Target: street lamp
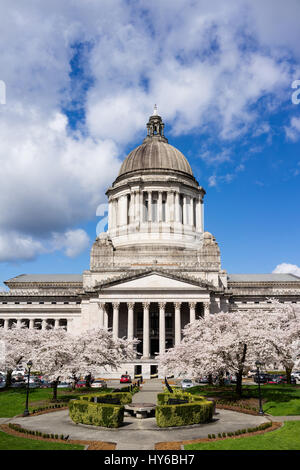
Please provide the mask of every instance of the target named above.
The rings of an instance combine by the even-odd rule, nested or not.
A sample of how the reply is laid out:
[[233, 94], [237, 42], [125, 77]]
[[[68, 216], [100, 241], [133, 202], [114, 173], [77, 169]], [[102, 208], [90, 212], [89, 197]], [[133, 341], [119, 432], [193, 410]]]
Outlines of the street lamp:
[[264, 414], [262, 406], [261, 387], [260, 386], [260, 372], [259, 367], [263, 365], [263, 364], [258, 361], [255, 362], [255, 363], [257, 370], [258, 383], [259, 399], [259, 415], [264, 415]]
[[27, 365], [28, 371], [27, 387], [26, 394], [26, 402], [25, 409], [23, 415], [25, 417], [29, 415], [29, 411], [28, 407], [29, 405], [29, 386], [30, 376], [30, 372], [32, 365], [32, 361], [28, 361]]

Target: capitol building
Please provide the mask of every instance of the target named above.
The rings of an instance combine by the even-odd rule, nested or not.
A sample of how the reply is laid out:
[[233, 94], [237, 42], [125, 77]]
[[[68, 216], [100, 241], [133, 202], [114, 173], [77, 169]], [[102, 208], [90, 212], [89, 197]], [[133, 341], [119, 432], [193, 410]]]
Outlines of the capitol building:
[[156, 355], [180, 342], [184, 326], [198, 318], [218, 313], [246, 309], [268, 308], [269, 298], [274, 297], [283, 302], [300, 303], [300, 278], [291, 274], [229, 274], [222, 268], [219, 246], [214, 236], [205, 230], [204, 209], [206, 191], [195, 178], [191, 167], [185, 156], [169, 143], [164, 134], [164, 124], [155, 107], [154, 112], [147, 124], [147, 134], [140, 146], [131, 151], [122, 164], [118, 176], [106, 192], [108, 200], [108, 230], [97, 237], [91, 249], [89, 269], [78, 275], [72, 274], [22, 274], [6, 281], [9, 291], [0, 293], [0, 327], [10, 328], [14, 325], [40, 329], [63, 326], [71, 333], [78, 335], [85, 330], [100, 327], [110, 328], [116, 337], [138, 338], [136, 358], [132, 363], [123, 364], [119, 371], [98, 371], [101, 377], [117, 377], [126, 371], [133, 376], [141, 374], [146, 378], [159, 374]]

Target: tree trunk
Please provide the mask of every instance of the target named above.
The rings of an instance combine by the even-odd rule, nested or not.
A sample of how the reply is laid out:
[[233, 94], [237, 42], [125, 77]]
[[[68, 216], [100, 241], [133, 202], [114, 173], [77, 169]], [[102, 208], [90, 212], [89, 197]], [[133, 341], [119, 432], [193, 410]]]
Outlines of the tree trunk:
[[6, 388], [10, 387], [12, 382], [12, 370], [8, 370], [6, 376]]
[[291, 378], [292, 368], [286, 367], [285, 370], [286, 372], [287, 384], [291, 384]]
[[244, 368], [240, 369], [236, 376], [237, 380], [236, 385], [236, 393], [240, 399], [241, 396], [242, 398], [242, 379], [243, 369]]
[[57, 388], [59, 380], [59, 378], [58, 378], [54, 381], [53, 382], [53, 395], [52, 399], [53, 401], [57, 401]]
[[208, 377], [208, 383], [209, 385], [213, 385], [213, 381], [212, 374], [209, 374]]
[[247, 349], [247, 344], [244, 344], [243, 349], [242, 358], [241, 358], [239, 370], [237, 374], [236, 392], [239, 398], [243, 397], [242, 396], [242, 378], [244, 369], [244, 365], [246, 357]]

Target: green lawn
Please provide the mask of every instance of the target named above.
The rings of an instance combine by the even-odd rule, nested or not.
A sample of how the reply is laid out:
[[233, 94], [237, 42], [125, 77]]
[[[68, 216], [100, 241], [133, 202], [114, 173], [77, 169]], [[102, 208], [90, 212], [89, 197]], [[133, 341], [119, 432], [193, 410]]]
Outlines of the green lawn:
[[185, 445], [184, 450], [300, 450], [300, 421], [287, 421], [282, 428], [264, 434], [238, 438], [234, 439], [230, 438], [223, 440], [212, 442]]
[[[4, 390], [0, 391], [0, 417], [12, 417], [19, 414], [22, 414], [25, 408], [26, 396], [26, 389], [13, 389]], [[50, 403], [52, 396], [52, 389], [40, 389], [30, 389], [29, 400], [29, 409], [43, 407]], [[67, 389], [58, 389], [58, 399], [65, 401], [69, 401], [70, 399], [74, 398], [83, 393], [82, 389], [71, 391]], [[85, 389], [84, 393], [92, 393], [107, 392], [111, 391], [113, 389], [108, 388], [106, 389], [90, 389], [88, 392]]]
[[[287, 416], [300, 415], [300, 385], [293, 385], [283, 384], [281, 385], [262, 385], [261, 388], [262, 397], [264, 401], [263, 408], [265, 412], [274, 416]], [[209, 397], [218, 397], [218, 399], [233, 401], [237, 400], [234, 386], [217, 387], [209, 386], [197, 386], [189, 389], [189, 392]], [[255, 398], [258, 401], [258, 386], [254, 385], [243, 385], [243, 400], [251, 399]]]
[[68, 444], [60, 443], [50, 442], [39, 440], [29, 439], [20, 437], [13, 436], [0, 431], [0, 450], [83, 450], [85, 446], [79, 445]]

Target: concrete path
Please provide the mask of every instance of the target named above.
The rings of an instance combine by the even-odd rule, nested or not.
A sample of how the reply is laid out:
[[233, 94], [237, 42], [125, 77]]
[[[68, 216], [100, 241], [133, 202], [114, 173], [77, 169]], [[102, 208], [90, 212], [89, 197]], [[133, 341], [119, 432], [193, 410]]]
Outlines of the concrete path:
[[276, 416], [266, 415], [269, 420], [273, 422], [277, 422], [292, 421], [296, 421], [300, 420], [300, 415], [292, 416]]
[[[69, 417], [68, 410], [59, 411], [43, 415], [15, 418], [3, 418], [4, 422], [12, 422], [20, 424], [25, 428], [48, 433], [69, 435], [69, 439], [88, 440], [96, 440], [117, 443], [117, 450], [152, 450], [157, 442], [179, 441], [191, 439], [206, 438], [208, 434], [216, 434], [224, 432], [230, 432], [249, 427], [254, 427], [266, 421], [282, 421], [296, 419], [300, 419], [300, 416], [294, 417], [286, 417], [254, 416], [227, 410], [218, 410], [212, 422], [210, 423], [182, 428], [162, 429], [157, 426], [155, 418], [139, 419], [131, 417], [125, 417], [123, 427], [116, 429], [110, 429], [78, 424], [73, 423]], [[133, 396], [133, 403], [157, 403], [157, 394], [163, 390], [162, 380], [154, 379], [146, 381], [142, 387], [141, 391]]]
[[206, 438], [209, 433], [215, 433], [233, 431], [247, 427], [254, 427], [268, 420], [266, 417], [255, 416], [224, 410], [218, 410], [213, 422], [207, 424], [191, 426], [192, 427], [177, 429], [161, 429], [156, 426], [155, 418], [142, 419], [126, 418], [122, 427], [117, 429], [109, 429], [83, 425], [77, 425], [72, 422], [68, 415], [68, 410], [63, 410], [37, 416], [32, 416], [24, 418], [13, 418], [9, 421], [19, 424], [28, 429], [36, 430], [47, 433], [60, 434], [69, 435], [69, 439], [88, 440], [96, 440], [117, 443], [117, 450], [153, 450], [156, 442], [163, 442], [202, 438]]
[[141, 390], [133, 396], [132, 403], [150, 403], [157, 404], [157, 394], [162, 392], [163, 391], [163, 387], [162, 380], [157, 379], [153, 379], [145, 382], [142, 386]]

